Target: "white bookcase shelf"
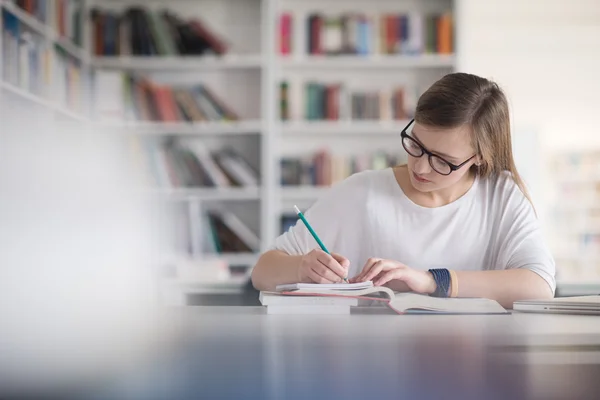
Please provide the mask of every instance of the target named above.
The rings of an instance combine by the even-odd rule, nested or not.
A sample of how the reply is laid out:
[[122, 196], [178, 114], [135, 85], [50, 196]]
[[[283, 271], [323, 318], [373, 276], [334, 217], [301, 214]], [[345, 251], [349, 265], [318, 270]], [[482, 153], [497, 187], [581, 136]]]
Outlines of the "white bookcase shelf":
[[296, 121], [285, 122], [281, 124], [281, 134], [288, 136], [297, 135], [301, 136], [314, 135], [320, 136], [324, 135], [343, 136], [358, 136], [365, 137], [370, 135], [399, 136], [403, 128], [408, 124], [409, 120], [403, 120], [401, 121]]
[[0, 80], [0, 90], [4, 90], [11, 95], [26, 100], [47, 110], [55, 113], [59, 116], [66, 117], [72, 120], [85, 123], [89, 123], [90, 119], [79, 113], [72, 111], [65, 107], [55, 102], [29, 92], [10, 83]]
[[158, 189], [158, 194], [162, 195], [174, 200], [193, 201], [230, 201], [253, 200], [260, 200], [261, 198], [260, 187], [244, 187], [242, 188], [186, 188], [164, 189]]
[[16, 16], [19, 20], [33, 31], [55, 44], [59, 46], [72, 57], [84, 63], [89, 63], [89, 58], [84, 50], [76, 45], [70, 40], [61, 36], [51, 27], [22, 10], [14, 4], [4, 0], [0, 0], [0, 9], [3, 8]]
[[99, 129], [104, 129], [113, 130], [120, 133], [125, 133], [139, 135], [181, 135], [179, 136], [190, 135], [208, 136], [215, 135], [261, 135], [264, 131], [264, 123], [259, 120], [245, 120], [241, 121], [224, 122], [172, 123], [142, 122], [125, 122], [103, 123], [96, 124]]
[[315, 69], [355, 69], [360, 68], [377, 70], [382, 69], [413, 68], [437, 68], [442, 67], [453, 68], [455, 64], [455, 57], [450, 55], [424, 54], [426, 55], [367, 55], [363, 56], [357, 55], [314, 56], [294, 57], [296, 56], [282, 56], [279, 60], [283, 68], [309, 71]]
[[264, 63], [264, 58], [259, 54], [254, 55], [231, 55], [217, 56], [209, 55], [172, 57], [144, 56], [94, 57], [92, 61], [92, 65], [97, 68], [128, 70], [143, 72], [187, 71], [196, 71], [236, 69], [259, 69], [263, 67]]

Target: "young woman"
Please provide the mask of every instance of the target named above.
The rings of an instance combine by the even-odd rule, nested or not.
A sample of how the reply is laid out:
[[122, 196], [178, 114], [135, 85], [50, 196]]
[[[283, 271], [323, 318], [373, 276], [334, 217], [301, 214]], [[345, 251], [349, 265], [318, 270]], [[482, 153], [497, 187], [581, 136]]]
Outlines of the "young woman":
[[555, 263], [543, 238], [534, 208], [515, 166], [512, 153], [508, 102], [501, 89], [493, 82], [471, 74], [455, 73], [445, 76], [431, 86], [419, 99], [414, 118], [401, 133], [399, 139], [408, 155], [407, 165], [358, 173], [335, 185], [304, 214], [332, 255], [322, 252], [304, 225], [300, 222], [276, 239], [273, 248], [261, 256], [252, 272], [252, 282], [257, 290], [272, 290], [277, 284], [302, 282], [324, 283], [339, 282], [348, 277], [351, 282], [368, 281], [400, 291], [410, 291], [438, 296], [479, 297], [494, 299], [508, 309], [518, 299], [553, 297], [555, 289]]

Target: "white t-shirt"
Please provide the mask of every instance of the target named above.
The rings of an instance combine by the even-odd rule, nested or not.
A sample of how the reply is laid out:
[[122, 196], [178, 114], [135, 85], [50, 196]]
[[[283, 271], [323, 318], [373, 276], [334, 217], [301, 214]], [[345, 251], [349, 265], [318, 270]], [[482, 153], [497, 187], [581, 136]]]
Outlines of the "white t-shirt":
[[[392, 167], [381, 170], [371, 170], [357, 173], [335, 185], [304, 214], [329, 251], [341, 254], [350, 260], [349, 277], [355, 276], [362, 270], [368, 258], [373, 257], [395, 260], [415, 269], [445, 268], [459, 270], [497, 270], [519, 268], [529, 269], [542, 277], [555, 292], [555, 262], [546, 245], [534, 209], [507, 172], [495, 177], [485, 178], [477, 177], [468, 192], [452, 203], [436, 208], [418, 206], [406, 196], [397, 182]], [[302, 222], [298, 221], [294, 226], [276, 239], [272, 248], [294, 255], [305, 254], [319, 246]]]

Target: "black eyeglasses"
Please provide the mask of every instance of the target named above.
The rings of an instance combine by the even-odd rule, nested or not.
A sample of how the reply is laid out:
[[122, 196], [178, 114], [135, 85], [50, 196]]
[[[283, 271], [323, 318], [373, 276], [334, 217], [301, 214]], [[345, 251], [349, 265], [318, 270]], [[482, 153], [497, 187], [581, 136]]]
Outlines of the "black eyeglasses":
[[413, 124], [414, 120], [413, 118], [406, 127], [401, 131], [402, 144], [406, 152], [410, 155], [418, 158], [427, 153], [429, 163], [433, 170], [442, 175], [448, 175], [459, 169], [476, 156], [476, 154], [460, 164], [456, 165], [445, 160], [439, 156], [432, 153], [425, 148], [418, 142], [405, 132]]

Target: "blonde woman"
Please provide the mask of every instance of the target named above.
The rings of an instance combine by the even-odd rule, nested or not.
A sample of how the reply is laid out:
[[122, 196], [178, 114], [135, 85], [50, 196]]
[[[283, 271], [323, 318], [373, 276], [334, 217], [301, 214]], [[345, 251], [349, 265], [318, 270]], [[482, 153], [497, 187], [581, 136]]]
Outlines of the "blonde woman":
[[276, 239], [272, 248], [261, 256], [253, 270], [252, 281], [257, 290], [272, 290], [278, 284], [300, 282], [328, 283], [339, 282], [348, 276], [351, 283], [372, 280], [375, 285], [385, 285], [397, 291], [410, 291], [442, 297], [481, 297], [493, 299], [508, 308], [518, 299], [553, 297], [555, 289], [555, 264], [543, 237], [534, 208], [516, 168], [512, 153], [508, 102], [503, 92], [494, 82], [471, 74], [455, 73], [445, 76], [431, 86], [419, 99], [413, 120], [400, 132], [398, 141], [408, 154], [408, 164], [386, 169], [357, 173], [334, 186], [304, 214], [332, 254], [321, 251], [304, 225], [298, 223]]

